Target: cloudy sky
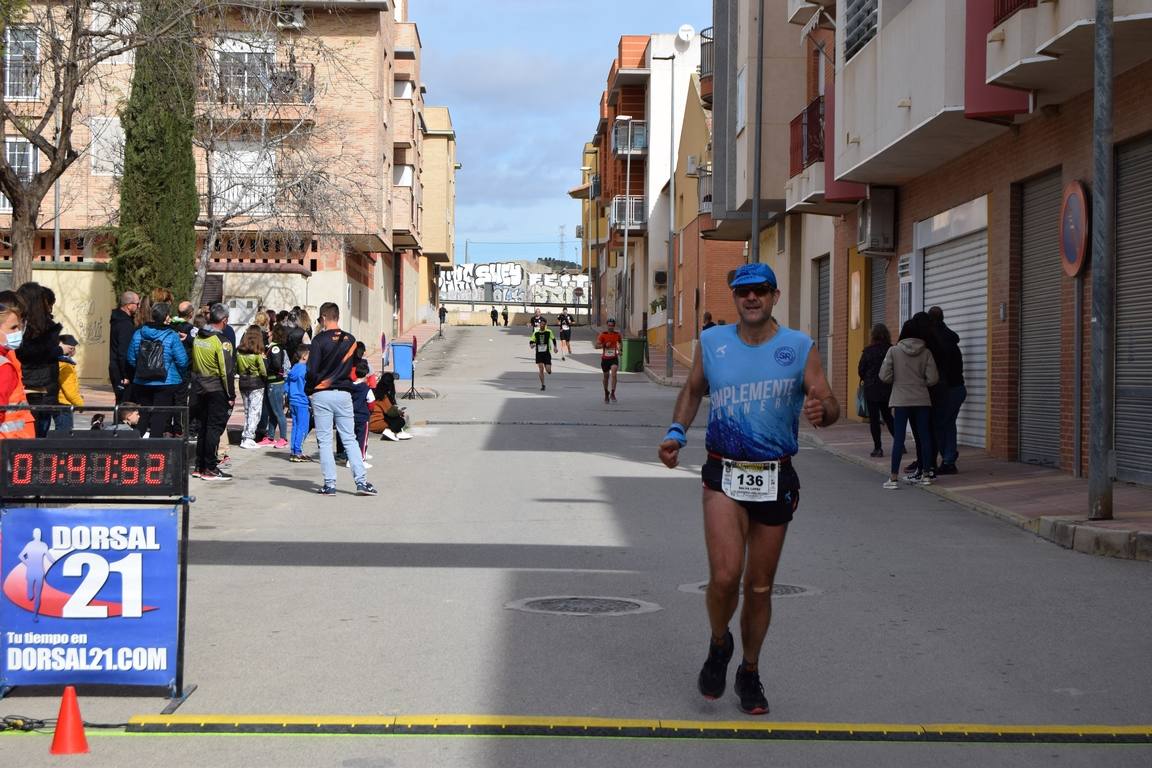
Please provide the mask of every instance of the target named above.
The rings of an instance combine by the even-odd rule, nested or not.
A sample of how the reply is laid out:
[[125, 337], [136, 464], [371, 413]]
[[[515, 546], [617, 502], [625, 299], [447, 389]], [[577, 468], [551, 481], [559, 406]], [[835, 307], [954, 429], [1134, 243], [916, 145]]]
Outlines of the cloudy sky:
[[599, 101], [621, 34], [673, 33], [685, 22], [698, 30], [711, 25], [711, 0], [498, 0], [489, 4], [462, 0], [411, 0], [410, 19], [418, 25], [423, 49], [423, 82], [427, 86], [426, 103], [449, 107], [457, 137], [459, 163], [456, 217], [457, 264], [464, 260], [465, 240], [470, 240], [469, 261], [482, 262], [560, 256], [560, 227], [564, 225], [564, 257], [579, 262], [579, 244], [573, 233], [580, 220], [580, 204], [567, 197], [566, 190], [579, 184], [582, 146], [592, 138], [598, 117]]

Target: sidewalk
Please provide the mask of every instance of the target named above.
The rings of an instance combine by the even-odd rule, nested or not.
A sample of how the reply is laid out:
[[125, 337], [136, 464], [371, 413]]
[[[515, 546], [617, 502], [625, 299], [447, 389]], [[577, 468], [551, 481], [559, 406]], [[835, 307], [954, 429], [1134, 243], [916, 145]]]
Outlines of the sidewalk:
[[[934, 484], [922, 489], [967, 507], [1001, 519], [1060, 545], [1084, 553], [1152, 562], [1152, 487], [1117, 482], [1114, 486], [1113, 511], [1114, 519], [1106, 521], [1088, 520], [1088, 481], [1057, 470], [993, 458], [978, 449], [961, 446], [960, 474], [940, 477]], [[805, 426], [801, 431], [801, 439], [841, 458], [877, 470], [878, 479], [889, 471], [890, 438], [885, 434], [885, 458], [870, 458], [872, 443], [867, 423], [842, 421], [828, 428], [816, 429]]]
[[666, 347], [662, 345], [648, 346], [649, 359], [644, 368], [644, 372], [651, 380], [660, 385], [680, 387], [686, 382], [690, 367], [678, 355], [673, 358], [673, 373], [670, 380], [666, 375]]

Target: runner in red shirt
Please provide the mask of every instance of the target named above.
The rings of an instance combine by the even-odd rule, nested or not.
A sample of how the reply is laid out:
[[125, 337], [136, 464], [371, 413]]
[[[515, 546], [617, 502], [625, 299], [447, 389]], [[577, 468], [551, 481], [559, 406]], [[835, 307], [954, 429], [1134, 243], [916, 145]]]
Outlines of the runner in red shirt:
[[603, 373], [604, 399], [605, 403], [617, 401], [615, 393], [619, 363], [619, 357], [621, 352], [623, 339], [620, 333], [616, 331], [616, 321], [610, 318], [607, 322], [607, 330], [599, 334], [594, 344], [595, 348], [601, 350], [601, 365]]

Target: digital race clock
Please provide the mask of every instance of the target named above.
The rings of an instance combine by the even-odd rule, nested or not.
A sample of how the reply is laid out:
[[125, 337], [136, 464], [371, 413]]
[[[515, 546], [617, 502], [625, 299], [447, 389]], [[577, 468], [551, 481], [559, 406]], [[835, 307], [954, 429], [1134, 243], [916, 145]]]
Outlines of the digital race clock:
[[185, 446], [183, 440], [85, 437], [0, 440], [0, 499], [38, 497], [156, 496], [160, 497], [181, 496], [185, 494]]

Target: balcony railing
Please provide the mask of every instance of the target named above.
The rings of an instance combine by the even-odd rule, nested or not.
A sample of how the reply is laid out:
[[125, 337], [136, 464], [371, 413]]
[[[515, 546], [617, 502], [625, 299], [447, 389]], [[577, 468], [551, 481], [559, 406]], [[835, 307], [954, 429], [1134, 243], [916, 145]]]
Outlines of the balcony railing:
[[806, 168], [813, 164], [824, 160], [824, 97], [821, 96], [814, 100], [796, 117], [790, 123], [790, 177], [797, 176]]
[[1037, 0], [994, 0], [994, 17], [993, 21], [994, 25], [998, 25], [1019, 11], [1025, 8], [1035, 8], [1037, 5]]
[[714, 40], [713, 27], [704, 28], [700, 33], [700, 66], [699, 70], [701, 78], [713, 76], [714, 60]]
[[[234, 173], [219, 172], [212, 175], [212, 214], [217, 218], [267, 216], [273, 212], [276, 200], [283, 192], [276, 177], [268, 174]], [[201, 201], [201, 210], [207, 214], [208, 176], [200, 173], [197, 177], [197, 188]]]
[[[628, 122], [617, 122], [614, 127], [612, 148], [613, 154], [641, 154], [646, 152], [648, 147], [647, 121], [635, 121]], [[629, 124], [631, 128], [631, 150], [629, 153]]]
[[613, 198], [610, 210], [609, 223], [610, 228], [620, 230], [626, 227], [630, 229], [642, 229], [647, 227], [645, 197], [640, 195], [625, 196], [621, 195]]
[[713, 184], [712, 173], [710, 169], [699, 168], [697, 173], [699, 206], [698, 213], [712, 213], [712, 208]]
[[314, 64], [278, 64], [259, 57], [222, 56], [213, 63], [214, 68], [202, 74], [198, 100], [204, 103], [216, 103], [242, 106], [272, 104], [311, 104], [315, 96]]

